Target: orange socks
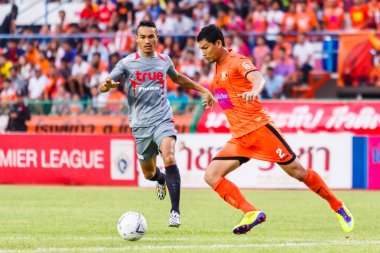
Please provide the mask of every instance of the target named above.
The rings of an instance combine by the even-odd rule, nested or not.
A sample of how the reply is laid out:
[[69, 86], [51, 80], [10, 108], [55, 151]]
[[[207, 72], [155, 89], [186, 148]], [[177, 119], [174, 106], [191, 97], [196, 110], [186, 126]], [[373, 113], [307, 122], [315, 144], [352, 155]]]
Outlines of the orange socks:
[[245, 198], [242, 194], [237, 186], [227, 179], [225, 178], [221, 178], [213, 187], [213, 188], [220, 196], [223, 199], [232, 206], [241, 210], [245, 213], [251, 211], [259, 210], [258, 209], [250, 204]]
[[305, 185], [307, 185], [310, 189], [316, 193], [321, 197], [326, 200], [327, 200], [333, 210], [336, 211], [342, 206], [342, 202], [336, 198], [329, 188], [325, 183], [321, 177], [313, 170], [311, 169], [307, 169], [307, 174], [304, 180]]

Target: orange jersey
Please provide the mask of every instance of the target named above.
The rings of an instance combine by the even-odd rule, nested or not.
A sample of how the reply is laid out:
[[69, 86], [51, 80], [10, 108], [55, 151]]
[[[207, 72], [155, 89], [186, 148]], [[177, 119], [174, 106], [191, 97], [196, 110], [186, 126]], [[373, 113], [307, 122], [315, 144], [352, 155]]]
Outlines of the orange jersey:
[[254, 101], [248, 103], [237, 95], [252, 90], [252, 84], [246, 77], [249, 72], [257, 70], [248, 58], [244, 56], [231, 51], [229, 53], [220, 65], [216, 65], [216, 69], [212, 83], [217, 100], [227, 117], [233, 137], [236, 138], [243, 136], [263, 126], [271, 121], [269, 114], [264, 110], [262, 105], [256, 96]]

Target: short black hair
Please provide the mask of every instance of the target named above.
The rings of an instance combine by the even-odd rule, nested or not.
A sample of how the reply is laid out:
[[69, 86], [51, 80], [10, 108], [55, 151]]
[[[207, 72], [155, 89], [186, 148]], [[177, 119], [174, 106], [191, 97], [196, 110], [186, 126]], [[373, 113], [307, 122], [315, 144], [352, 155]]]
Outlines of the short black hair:
[[224, 36], [222, 32], [216, 25], [212, 24], [202, 28], [200, 32], [197, 36], [197, 42], [199, 42], [205, 39], [207, 41], [214, 44], [217, 40], [221, 40], [223, 48], [225, 45]]
[[147, 20], [144, 20], [140, 21], [140, 22], [136, 29], [136, 34], [138, 33], [138, 29], [141, 27], [151, 27], [156, 29], [156, 33], [157, 31], [157, 29], [155, 23], [152, 21]]

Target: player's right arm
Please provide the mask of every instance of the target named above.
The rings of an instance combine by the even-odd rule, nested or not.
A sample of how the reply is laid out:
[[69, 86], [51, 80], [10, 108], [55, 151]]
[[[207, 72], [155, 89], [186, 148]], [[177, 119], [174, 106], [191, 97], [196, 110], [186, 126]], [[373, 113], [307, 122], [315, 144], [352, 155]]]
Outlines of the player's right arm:
[[107, 92], [112, 88], [116, 88], [120, 83], [119, 81], [124, 75], [128, 75], [128, 73], [127, 68], [125, 64], [126, 60], [124, 59], [123, 59], [118, 62], [104, 82], [101, 83], [98, 89], [100, 93]]

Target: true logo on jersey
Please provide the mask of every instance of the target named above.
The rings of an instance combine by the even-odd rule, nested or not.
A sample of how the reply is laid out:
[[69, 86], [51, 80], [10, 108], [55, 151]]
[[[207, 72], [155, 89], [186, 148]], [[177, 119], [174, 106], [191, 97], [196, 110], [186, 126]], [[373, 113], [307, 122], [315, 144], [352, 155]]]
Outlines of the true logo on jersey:
[[228, 76], [227, 72], [223, 71], [224, 72], [221, 72], [220, 76], [221, 80], [226, 80]]
[[161, 72], [144, 72], [136, 71], [135, 76], [136, 74], [136, 80], [142, 82], [148, 80], [163, 80], [164, 76], [165, 75]]

